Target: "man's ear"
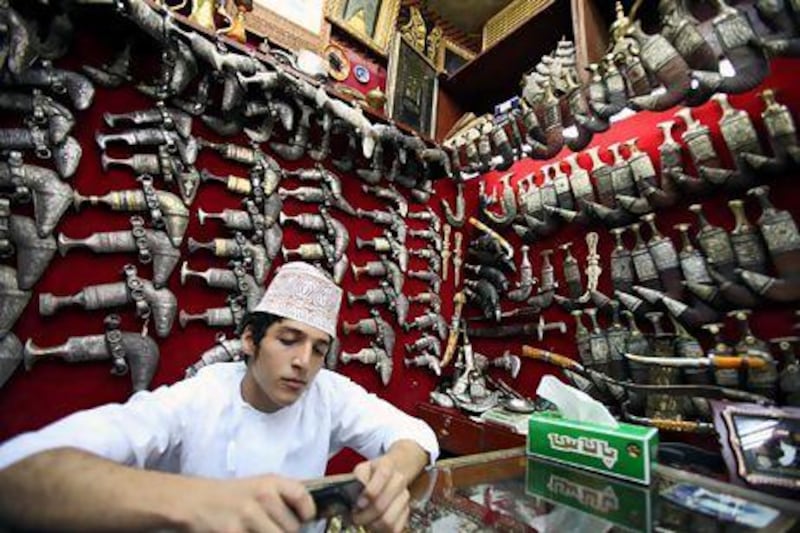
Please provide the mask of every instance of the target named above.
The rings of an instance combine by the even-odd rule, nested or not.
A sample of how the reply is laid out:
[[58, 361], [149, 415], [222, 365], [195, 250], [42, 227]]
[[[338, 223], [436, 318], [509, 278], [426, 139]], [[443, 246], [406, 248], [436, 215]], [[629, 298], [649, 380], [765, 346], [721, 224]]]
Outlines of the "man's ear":
[[324, 364], [326, 368], [332, 370], [336, 368], [338, 362], [339, 354], [341, 350], [341, 345], [340, 341], [338, 337], [333, 337], [329, 345], [327, 352], [325, 356]]
[[241, 335], [242, 349], [243, 353], [249, 358], [251, 358], [256, 354], [257, 349], [253, 335], [252, 327], [249, 325], [244, 328], [244, 329]]

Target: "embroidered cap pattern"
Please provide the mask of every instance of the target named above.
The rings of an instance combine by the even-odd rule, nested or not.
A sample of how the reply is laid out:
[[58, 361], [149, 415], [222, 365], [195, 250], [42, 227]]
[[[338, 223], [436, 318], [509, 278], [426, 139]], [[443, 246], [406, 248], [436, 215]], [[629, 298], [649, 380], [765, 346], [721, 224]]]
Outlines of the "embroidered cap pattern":
[[258, 305], [252, 310], [256, 312], [265, 312], [298, 321], [318, 329], [336, 338], [338, 317], [343, 291], [324, 273], [312, 265], [301, 261], [285, 263], [276, 273]]

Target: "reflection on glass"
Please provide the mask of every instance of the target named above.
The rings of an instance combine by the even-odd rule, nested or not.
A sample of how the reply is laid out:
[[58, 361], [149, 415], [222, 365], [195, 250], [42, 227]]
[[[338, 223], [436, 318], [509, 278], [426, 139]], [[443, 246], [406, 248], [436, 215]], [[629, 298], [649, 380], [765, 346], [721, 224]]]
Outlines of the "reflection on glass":
[[785, 419], [779, 419], [741, 414], [735, 414], [732, 418], [736, 434], [741, 447], [741, 461], [748, 474], [757, 473], [796, 479], [800, 479], [800, 455], [797, 450], [800, 445], [800, 424], [797, 420]]
[[503, 458], [459, 464], [438, 470], [435, 486], [422, 501], [416, 501], [407, 528], [415, 532], [545, 532], [670, 531], [706, 531], [738, 533], [745, 531], [787, 531], [796, 522], [775, 508], [748, 499], [742, 494], [733, 495], [718, 487], [707, 487], [695, 476], [689, 481], [667, 472], [658, 472], [652, 484], [646, 487], [542, 459], [509, 454]]

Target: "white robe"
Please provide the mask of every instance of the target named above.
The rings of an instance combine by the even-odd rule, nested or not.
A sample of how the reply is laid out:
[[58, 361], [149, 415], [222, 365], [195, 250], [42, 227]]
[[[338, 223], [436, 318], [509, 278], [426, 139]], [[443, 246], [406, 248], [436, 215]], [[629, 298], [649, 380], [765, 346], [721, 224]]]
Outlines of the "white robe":
[[111, 404], [75, 413], [40, 430], [19, 435], [0, 446], [0, 469], [40, 451], [61, 447], [78, 448], [126, 465], [213, 478], [230, 478], [272, 473], [298, 479], [310, 479], [324, 475], [328, 458], [348, 446], [369, 459], [381, 455], [398, 439], [412, 439], [428, 452], [431, 465], [440, 452], [435, 434], [426, 423], [410, 416], [343, 376], [323, 369], [309, 387], [295, 403], [274, 413], [264, 413], [247, 404], [241, 397], [240, 384], [246, 368], [244, 362], [215, 364], [204, 368], [193, 378], [134, 395], [124, 404]]

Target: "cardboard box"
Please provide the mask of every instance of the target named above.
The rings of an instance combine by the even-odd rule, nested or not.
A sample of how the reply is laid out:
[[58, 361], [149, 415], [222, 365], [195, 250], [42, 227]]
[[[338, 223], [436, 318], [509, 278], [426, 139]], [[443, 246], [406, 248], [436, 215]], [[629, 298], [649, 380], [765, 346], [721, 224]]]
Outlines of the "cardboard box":
[[653, 495], [650, 489], [630, 483], [538, 458], [529, 458], [526, 469], [526, 494], [540, 497], [552, 503], [566, 506], [602, 519], [624, 529], [636, 531], [650, 531], [652, 521]]
[[544, 412], [530, 414], [527, 441], [527, 454], [542, 457], [558, 462], [644, 484], [649, 485], [651, 480], [651, 462], [656, 460], [658, 441], [658, 430], [654, 428], [623, 423], [616, 428], [564, 419], [558, 413]]

